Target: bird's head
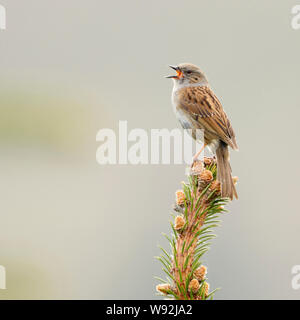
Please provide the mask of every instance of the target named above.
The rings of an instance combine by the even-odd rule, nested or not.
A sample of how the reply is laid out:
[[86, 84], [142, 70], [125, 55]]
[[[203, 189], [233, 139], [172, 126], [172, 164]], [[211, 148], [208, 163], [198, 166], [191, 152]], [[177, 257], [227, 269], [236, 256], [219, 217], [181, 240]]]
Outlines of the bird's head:
[[200, 68], [195, 65], [188, 63], [183, 63], [176, 66], [171, 66], [169, 67], [175, 70], [177, 74], [168, 76], [166, 77], [172, 79], [176, 82], [183, 83], [191, 83], [189, 84], [203, 83], [203, 82], [207, 83], [207, 80], [204, 74], [200, 69]]

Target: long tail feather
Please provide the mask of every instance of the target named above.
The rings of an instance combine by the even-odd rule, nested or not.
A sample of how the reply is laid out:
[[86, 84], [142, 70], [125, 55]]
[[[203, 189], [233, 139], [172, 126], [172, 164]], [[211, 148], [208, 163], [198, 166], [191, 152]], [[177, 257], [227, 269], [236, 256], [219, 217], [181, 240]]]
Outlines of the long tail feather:
[[229, 161], [229, 154], [228, 145], [221, 141], [216, 151], [217, 163], [217, 172], [218, 174], [217, 179], [220, 181], [221, 185], [221, 191], [222, 197], [227, 197], [231, 199], [231, 201], [235, 195], [236, 200], [238, 197], [232, 178], [231, 171], [231, 167]]

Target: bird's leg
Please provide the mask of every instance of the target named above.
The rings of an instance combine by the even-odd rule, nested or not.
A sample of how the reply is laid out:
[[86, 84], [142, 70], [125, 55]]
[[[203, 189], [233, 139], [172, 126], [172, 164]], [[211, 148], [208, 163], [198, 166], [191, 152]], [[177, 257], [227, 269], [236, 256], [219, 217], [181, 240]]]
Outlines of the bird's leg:
[[206, 146], [206, 144], [204, 143], [200, 150], [194, 155], [192, 159], [193, 161], [192, 160], [191, 168], [192, 168], [194, 164], [198, 159], [199, 155], [202, 153]]

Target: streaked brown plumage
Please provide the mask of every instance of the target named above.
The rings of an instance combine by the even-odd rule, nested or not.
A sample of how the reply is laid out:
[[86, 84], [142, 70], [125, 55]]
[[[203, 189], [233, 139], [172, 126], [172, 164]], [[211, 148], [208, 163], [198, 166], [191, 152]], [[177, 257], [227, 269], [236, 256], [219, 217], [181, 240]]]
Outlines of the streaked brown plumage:
[[237, 193], [234, 184], [232, 180], [228, 146], [236, 150], [238, 149], [234, 132], [230, 122], [220, 102], [209, 86], [208, 82], [205, 76], [197, 66], [190, 64], [181, 64], [176, 67], [171, 67], [177, 71], [177, 76], [168, 76], [174, 79], [174, 86], [172, 98], [175, 113], [182, 126], [186, 129], [200, 129], [204, 130], [204, 143], [210, 147], [216, 154], [218, 167], [218, 179], [221, 183], [222, 196], [232, 199], [234, 195], [237, 199]]

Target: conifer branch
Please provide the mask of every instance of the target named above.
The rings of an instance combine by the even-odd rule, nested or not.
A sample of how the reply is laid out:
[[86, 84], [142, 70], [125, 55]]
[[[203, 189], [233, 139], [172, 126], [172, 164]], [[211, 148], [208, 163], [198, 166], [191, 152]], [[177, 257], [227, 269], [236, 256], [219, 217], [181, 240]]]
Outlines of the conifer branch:
[[[178, 300], [201, 300], [212, 299], [216, 290], [209, 292], [209, 285], [206, 278], [207, 268], [200, 263], [203, 256], [209, 249], [210, 242], [215, 236], [212, 229], [218, 226], [220, 222], [218, 218], [220, 214], [226, 211], [223, 206], [230, 200], [221, 196], [221, 188], [220, 183], [216, 180], [217, 172], [217, 167], [215, 158], [204, 158], [204, 161], [197, 161], [193, 166], [188, 177], [189, 183], [187, 184], [183, 183], [183, 189], [176, 192], [176, 203], [174, 209], [178, 214], [175, 218], [171, 225], [173, 233], [171, 237], [165, 236], [171, 246], [172, 253], [168, 255], [167, 251], [161, 248], [162, 253], [157, 259], [163, 264], [163, 270], [167, 276], [167, 280], [163, 284], [159, 284], [156, 288], [159, 294]], [[233, 178], [236, 184], [237, 178]]]

